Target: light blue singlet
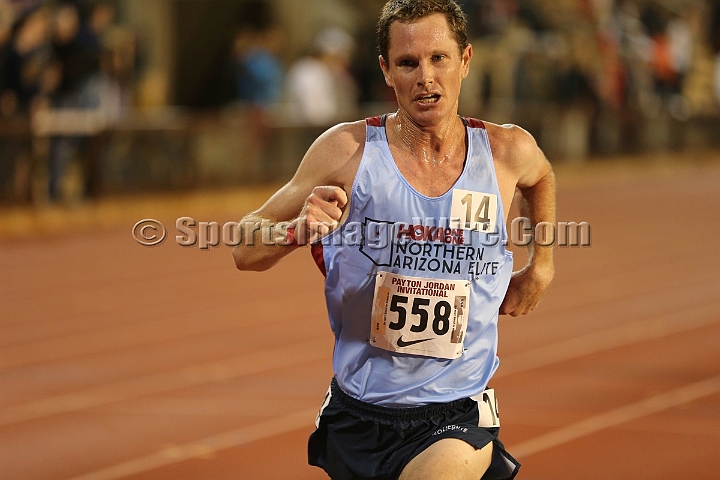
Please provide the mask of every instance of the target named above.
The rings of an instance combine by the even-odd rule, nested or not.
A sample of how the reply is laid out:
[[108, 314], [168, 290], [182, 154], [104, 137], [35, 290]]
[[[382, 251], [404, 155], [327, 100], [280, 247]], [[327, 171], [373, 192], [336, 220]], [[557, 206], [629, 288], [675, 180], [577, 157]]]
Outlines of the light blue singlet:
[[[502, 204], [487, 133], [481, 120], [464, 119], [468, 138], [468, 149], [464, 170], [454, 186], [442, 196], [433, 198], [418, 193], [399, 172], [389, 150], [383, 116], [366, 119], [366, 143], [349, 201], [349, 214], [342, 226], [313, 247], [313, 255], [326, 276], [325, 292], [330, 323], [336, 339], [333, 366], [339, 386], [351, 396], [369, 403], [397, 407], [452, 401], [481, 393], [500, 363], [496, 355], [498, 310], [508, 286], [512, 270], [512, 253], [504, 247], [507, 235]], [[400, 339], [392, 339], [392, 345], [412, 345], [417, 348], [432, 344], [438, 337], [451, 338], [450, 324], [459, 313], [465, 315], [467, 327], [457, 358], [445, 358], [391, 350], [377, 346], [371, 325], [376, 319], [387, 322], [386, 329], [402, 328]], [[375, 300], [377, 276], [397, 284], [384, 300]], [[469, 295], [463, 309], [451, 308], [457, 304], [453, 283], [466, 285]]]

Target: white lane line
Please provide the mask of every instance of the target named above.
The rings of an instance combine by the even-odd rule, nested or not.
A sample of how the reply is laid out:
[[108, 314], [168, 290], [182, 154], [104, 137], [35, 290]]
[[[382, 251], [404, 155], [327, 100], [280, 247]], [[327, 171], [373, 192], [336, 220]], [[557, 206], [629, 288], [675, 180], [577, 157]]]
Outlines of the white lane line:
[[[0, 369], [52, 361], [132, 347], [147, 346], [157, 342], [189, 338], [195, 335], [216, 334], [224, 331], [231, 332], [237, 328], [237, 320], [234, 314], [236, 307], [213, 308], [213, 315], [220, 320], [214, 320], [212, 325], [199, 321], [199, 317], [208, 314], [205, 310], [191, 311], [182, 319], [173, 318], [169, 319], [161, 318], [149, 323], [127, 323], [86, 330], [86, 325], [78, 332], [0, 346]], [[682, 296], [685, 291], [689, 294], [701, 288], [714, 294], [720, 287], [712, 271], [707, 278], [696, 278], [693, 284], [684, 284], [680, 292], [677, 287], [673, 287], [673, 293]], [[650, 302], [658, 295], [666, 295], [666, 292], [653, 289], [630, 298], [604, 298], [605, 301], [621, 302], [620, 305], [641, 303], [645, 299]], [[683, 258], [670, 264], [664, 263], [661, 268], [686, 268], [690, 270], [693, 266], [688, 266]], [[258, 316], [260, 320], [245, 322], [244, 327], [254, 327], [261, 324], [267, 326], [267, 319]], [[155, 308], [157, 314], [145, 311], [145, 316], [160, 316], [161, 309]], [[604, 280], [607, 282], [623, 274], [617, 273]], [[37, 331], [42, 331], [43, 323], [37, 325]], [[273, 323], [281, 323], [284, 319], [276, 319]], [[584, 305], [573, 304], [579, 309]], [[88, 321], [79, 321], [80, 326]]]
[[[147, 346], [166, 341], [180, 341], [202, 335], [225, 333], [231, 335], [238, 330], [237, 307], [217, 307], [212, 309], [212, 314], [215, 319], [211, 324], [203, 320], [210, 314], [207, 309], [189, 310], [179, 320], [176, 315], [167, 316], [167, 307], [163, 304], [150, 306], [142, 311], [145, 318], [162, 317], [150, 322], [129, 322], [90, 329], [82, 323], [89, 322], [83, 318], [76, 322], [82, 327], [81, 331], [67, 334], [59, 333], [51, 337], [25, 341], [10, 345], [0, 346], [0, 369], [60, 360], [124, 349]], [[248, 321], [243, 320], [242, 327], [246, 329], [278, 325], [287, 320], [280, 317], [269, 320], [262, 316], [251, 317]], [[295, 295], [284, 299], [289, 302], [294, 302]], [[35, 327], [39, 333], [43, 329], [43, 325]], [[82, 317], [91, 317], [90, 313]]]
[[720, 319], [716, 316], [717, 304], [711, 303], [617, 326], [540, 347], [512, 355], [501, 356], [499, 368], [493, 378], [498, 378], [608, 350], [637, 343], [654, 340], [680, 333], [713, 325], [720, 323]]
[[[502, 374], [508, 375], [617, 347], [654, 339], [716, 324], [717, 320], [711, 313], [715, 307], [708, 305], [608, 329], [505, 358]], [[218, 435], [119, 464], [72, 480], [108, 480], [130, 475], [193, 458], [201, 458], [217, 451], [297, 429], [308, 424], [307, 417], [316, 414], [313, 409]], [[510, 451], [520, 458], [603, 429], [712, 394], [720, 390], [720, 376], [695, 384], [603, 414], [515, 446]], [[194, 385], [216, 380], [220, 371], [225, 379], [264, 370], [263, 366], [270, 368], [280, 368], [298, 363], [296, 349], [283, 348], [279, 359], [269, 351], [256, 352], [254, 362], [244, 356], [233, 359], [238, 364], [231, 370], [227, 361], [180, 370], [187, 373], [194, 370]], [[131, 392], [123, 391], [127, 387], [114, 384], [106, 387], [115, 391], [114, 397], [87, 402], [80, 406], [72, 405], [66, 410], [77, 410], [147, 394], [136, 390]], [[308, 342], [298, 349], [305, 355], [313, 351], [322, 353], [317, 359], [324, 358], [326, 354], [320, 344], [314, 347]], [[190, 385], [176, 385], [168, 378], [150, 394]], [[257, 364], [275, 358], [274, 364]], [[54, 412], [36, 412], [41, 416], [50, 415]]]
[[317, 361], [330, 359], [331, 345], [327, 339], [314, 339], [305, 342], [255, 352], [216, 362], [190, 366], [168, 372], [164, 372], [93, 387], [71, 393], [57, 395], [26, 403], [8, 406], [0, 409], [0, 426], [42, 418], [48, 416], [100, 406], [141, 397], [210, 383], [227, 381], [234, 378]]
[[[89, 388], [72, 393], [56, 395], [35, 401], [0, 408], [0, 426], [11, 424], [118, 402], [219, 381], [226, 381], [246, 375], [327, 359], [331, 355], [328, 341], [316, 339], [299, 344], [264, 350], [216, 362], [189, 367]], [[510, 375], [619, 347], [656, 339], [716, 324], [720, 320], [715, 316], [716, 308], [713, 303], [626, 324], [501, 358], [501, 365], [494, 378]]]
[[[268, 420], [220, 434], [213, 435], [197, 441], [167, 448], [149, 455], [131, 460], [68, 480], [115, 480], [195, 458], [206, 458], [222, 450], [239, 446], [312, 425], [312, 421], [318, 409], [309, 409], [277, 418]], [[720, 392], [720, 376], [716, 376], [595, 416], [514, 446], [507, 450], [517, 457], [522, 458], [597, 432], [646, 416], [694, 401]]]
[[182, 445], [172, 446], [160, 451], [79, 476], [68, 480], [114, 480], [145, 472], [150, 470], [196, 458], [206, 458], [221, 450], [240, 446], [263, 439], [305, 427], [312, 427], [318, 409], [309, 409], [287, 415], [282, 417], [271, 419], [227, 432], [210, 436], [200, 440]]
[[611, 428], [630, 421], [688, 403], [720, 392], [720, 375], [663, 393], [589, 418], [508, 448], [509, 452], [518, 458], [523, 458], [594, 433]]

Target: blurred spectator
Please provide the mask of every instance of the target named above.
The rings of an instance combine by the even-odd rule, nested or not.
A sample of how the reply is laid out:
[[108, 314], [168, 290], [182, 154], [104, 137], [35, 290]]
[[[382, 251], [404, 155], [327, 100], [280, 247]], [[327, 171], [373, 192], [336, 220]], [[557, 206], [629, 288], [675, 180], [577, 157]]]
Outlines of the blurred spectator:
[[285, 34], [278, 21], [272, 5], [265, 0], [249, 0], [241, 11], [239, 26], [233, 40], [230, 62], [226, 74], [229, 80], [230, 98], [241, 106], [242, 116], [247, 134], [246, 143], [247, 148], [258, 156], [244, 155], [236, 160], [253, 166], [253, 174], [257, 179], [272, 175], [278, 164], [278, 159], [281, 155], [277, 152], [278, 137], [273, 134], [276, 113], [281, 102], [284, 78], [283, 66], [279, 57]]
[[469, 34], [473, 37], [479, 38], [480, 37], [501, 35], [508, 29], [510, 25], [518, 16], [520, 8], [516, 0], [478, 0], [474, 2], [470, 0], [464, 0], [463, 6], [468, 15], [469, 23]]
[[574, 58], [564, 58], [559, 60], [556, 66], [555, 91], [555, 100], [559, 105], [566, 106], [576, 106], [594, 109], [596, 102], [596, 95], [591, 81], [587, 73]]
[[0, 193], [2, 197], [26, 200], [30, 200], [31, 154], [31, 139], [29, 135], [29, 116], [38, 106], [45, 78], [44, 72], [48, 56], [47, 42], [50, 29], [50, 14], [46, 6], [26, 11], [8, 31], [9, 26], [15, 17], [8, 4], [2, 0], [0, 4], [0, 123], [2, 130], [0, 134]]
[[29, 113], [32, 101], [41, 90], [44, 70], [48, 55], [46, 44], [48, 33], [50, 29], [50, 15], [48, 9], [43, 7], [30, 12], [19, 20], [15, 26], [12, 37], [6, 46], [5, 55], [5, 62], [1, 73], [4, 78], [2, 82], [4, 90], [0, 94], [0, 112], [5, 116]]
[[58, 108], [79, 106], [84, 100], [85, 104], [90, 100], [79, 98], [82, 93], [83, 84], [96, 68], [95, 52], [88, 51], [80, 41], [80, 16], [76, 6], [66, 2], [60, 6], [56, 12], [52, 41], [53, 62], [51, 68], [53, 72], [53, 77], [56, 81], [52, 89], [52, 106]]
[[[378, 63], [378, 57], [379, 53], [377, 48], [358, 49], [354, 54], [351, 69], [352, 77], [355, 79], [358, 90], [358, 101], [363, 104], [370, 105], [377, 102], [395, 102], [394, 93], [392, 89], [387, 87]], [[357, 44], [364, 45], [373, 45], [377, 44], [376, 24], [362, 26], [356, 36]], [[374, 106], [372, 106], [374, 112]]]
[[690, 27], [685, 19], [682, 15], [678, 15], [668, 23], [666, 31], [669, 43], [671, 65], [677, 76], [677, 85], [676, 89], [678, 94], [682, 93], [684, 85], [684, 81], [690, 69], [693, 56], [693, 36]]
[[720, 103], [720, 0], [714, 0], [711, 6], [711, 10], [709, 26], [709, 35], [710, 45], [715, 55], [714, 89], [717, 101]]
[[283, 70], [277, 54], [282, 38], [282, 33], [276, 25], [265, 28], [257, 29], [252, 27], [239, 30], [235, 38], [233, 53], [233, 61], [236, 98], [240, 101], [263, 109], [267, 109], [278, 103], [281, 99], [283, 76]]
[[112, 123], [119, 118], [122, 108], [130, 103], [131, 89], [135, 75], [137, 51], [137, 36], [129, 29], [116, 24], [115, 19], [116, 12], [113, 2], [101, 1], [92, 5], [87, 21], [79, 33], [79, 39], [83, 49], [89, 55], [91, 68], [86, 87], [88, 91], [89, 107], [99, 109], [102, 113], [106, 122]]
[[84, 49], [90, 57], [99, 58], [104, 47], [105, 38], [108, 34], [114, 25], [115, 13], [115, 9], [112, 3], [105, 1], [97, 1], [91, 7], [87, 19], [78, 33], [78, 39]]
[[6, 105], [6, 102], [15, 103], [14, 95], [10, 90], [10, 79], [8, 74], [10, 66], [9, 61], [13, 44], [12, 38], [14, 19], [14, 11], [11, 5], [5, 0], [0, 0], [0, 119], [11, 115], [12, 105]]
[[647, 3], [644, 8], [641, 18], [650, 41], [650, 66], [656, 94], [665, 106], [675, 107], [682, 91], [684, 77], [690, 66], [690, 61], [692, 57], [692, 36], [689, 27], [685, 21], [679, 16], [670, 20], [667, 13], [660, 5], [653, 3]]
[[[95, 52], [88, 49], [80, 41], [80, 15], [76, 6], [70, 3], [60, 4], [56, 12], [52, 42], [53, 62], [48, 72], [53, 84], [50, 106], [53, 110], [63, 109], [88, 108], [94, 106], [95, 99], [91, 98], [86, 83], [95, 68]], [[76, 152], [79, 145], [87, 139], [80, 135], [55, 135], [50, 138], [48, 165], [48, 192], [51, 201], [59, 201], [62, 196], [62, 179], [68, 164]]]
[[278, 22], [274, 7], [266, 0], [248, 0], [240, 10], [239, 22], [231, 47], [230, 62], [226, 74], [230, 98], [258, 110], [257, 114], [264, 117], [281, 100], [284, 75], [282, 63], [279, 57], [283, 44], [284, 32]]
[[[57, 132], [50, 139], [48, 166], [48, 193], [51, 201], [59, 201], [63, 198], [62, 181], [69, 162], [80, 153], [84, 162], [84, 195], [95, 195], [98, 184], [99, 152], [97, 135], [111, 122], [117, 120], [121, 111], [123, 97], [116, 73], [125, 67], [122, 53], [107, 48], [108, 36], [114, 21], [114, 9], [110, 3], [101, 2], [92, 6], [86, 22], [81, 24], [79, 9], [72, 3], [61, 4], [56, 12], [52, 43], [53, 51], [53, 61], [49, 76], [55, 80], [56, 85], [51, 94], [50, 114], [61, 114], [81, 110], [85, 115], [75, 117], [78, 125], [62, 125], [64, 132]], [[58, 123], [68, 123], [58, 119]]]
[[[633, 0], [618, 1], [609, 20], [609, 25], [600, 32], [600, 58], [606, 70], [601, 83], [601, 96], [605, 104], [621, 114], [634, 112], [638, 108], [647, 110], [652, 105], [653, 91], [653, 76], [648, 66], [651, 61], [652, 44], [640, 19], [641, 13], [637, 3]], [[606, 57], [608, 48], [611, 53], [610, 59]], [[616, 95], [609, 94], [614, 91]]]
[[[0, 0], [0, 129], [4, 121], [11, 113], [7, 110], [14, 109], [12, 105], [5, 105], [6, 101], [14, 102], [14, 98], [10, 92], [6, 92], [6, 84], [8, 80], [6, 75], [7, 69], [7, 63], [10, 53], [11, 43], [12, 26], [14, 22], [14, 12], [10, 4], [4, 0]], [[10, 134], [0, 130], [0, 198], [5, 197], [11, 192], [15, 175], [15, 160], [16, 154], [15, 149], [6, 138]]]
[[622, 52], [619, 44], [617, 38], [605, 31], [601, 31], [598, 35], [598, 43], [601, 69], [600, 72], [599, 93], [601, 98], [608, 107], [616, 112], [620, 112], [627, 107], [627, 74], [622, 57]]
[[10, 52], [13, 26], [15, 18], [14, 11], [11, 5], [5, 0], [0, 0], [0, 95], [5, 91], [7, 79], [5, 74], [6, 70], [6, 63]]
[[710, 7], [708, 40], [711, 48], [715, 53], [720, 53], [720, 0], [711, 0]]
[[527, 8], [527, 2], [515, 0], [480, 0], [474, 5], [468, 0], [464, 2], [468, 10], [470, 40], [474, 48], [474, 56], [461, 95], [461, 110], [464, 115], [487, 116], [489, 110], [498, 116], [497, 121], [507, 121], [506, 114], [539, 91], [541, 95], [547, 95], [552, 78], [540, 43], [541, 32], [545, 29], [544, 22], [532, 8]]
[[290, 68], [287, 75], [286, 83], [289, 107], [289, 119], [292, 123], [321, 126], [352, 118], [357, 110], [357, 88], [354, 80], [348, 71], [354, 43], [351, 35], [338, 28], [332, 27], [322, 30], [316, 37], [313, 46], [315, 54], [300, 58]]
[[655, 85], [655, 89], [661, 98], [665, 99], [670, 95], [676, 93], [678, 88], [678, 77], [677, 73], [673, 67], [670, 43], [669, 37], [665, 31], [661, 31], [652, 35], [652, 47], [651, 66]]
[[715, 61], [714, 82], [714, 89], [716, 98], [718, 103], [720, 104], [720, 54], [718, 54]]

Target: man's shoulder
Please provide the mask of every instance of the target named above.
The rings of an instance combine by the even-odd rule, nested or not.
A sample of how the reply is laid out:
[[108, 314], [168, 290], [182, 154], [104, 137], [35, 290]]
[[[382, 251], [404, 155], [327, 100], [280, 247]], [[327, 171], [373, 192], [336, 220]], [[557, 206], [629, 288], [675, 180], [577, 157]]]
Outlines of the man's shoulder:
[[369, 120], [367, 119], [353, 121], [340, 123], [331, 128], [330, 131], [336, 131], [340, 133], [353, 135], [354, 136], [360, 136], [364, 138], [365, 134], [366, 122]]
[[523, 144], [530, 143], [535, 144], [535, 139], [530, 133], [518, 125], [512, 124], [496, 124], [491, 122], [483, 121], [484, 128], [488, 131], [488, 136], [493, 140], [510, 144], [521, 144], [516, 146], [522, 146]]
[[487, 131], [488, 137], [493, 154], [495, 160], [504, 163], [513, 163], [529, 155], [532, 156], [536, 155], [538, 147], [535, 139], [529, 132], [517, 125], [511, 124], [505, 124], [501, 125], [489, 122], [483, 122], [484, 126]]
[[320, 135], [315, 143], [315, 147], [335, 149], [340, 148], [342, 149], [349, 148], [353, 150], [364, 143], [365, 139], [365, 120], [360, 120], [356, 121], [340, 123], [330, 128]]
[[328, 129], [316, 139], [304, 157], [299, 170], [302, 178], [309, 178], [311, 183], [318, 185], [330, 184], [337, 185], [345, 185], [351, 183], [363, 154], [365, 141], [365, 120], [353, 121], [355, 122], [340, 123]]

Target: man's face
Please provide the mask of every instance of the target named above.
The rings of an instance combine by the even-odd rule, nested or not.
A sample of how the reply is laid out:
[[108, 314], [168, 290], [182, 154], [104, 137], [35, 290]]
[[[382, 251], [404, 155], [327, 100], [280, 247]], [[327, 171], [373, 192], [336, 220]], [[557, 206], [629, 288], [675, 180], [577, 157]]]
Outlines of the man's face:
[[409, 23], [394, 22], [390, 28], [388, 58], [380, 57], [380, 64], [387, 84], [395, 90], [399, 108], [410, 116], [419, 126], [431, 126], [443, 119], [457, 114], [459, 93], [462, 80], [467, 76], [472, 50], [470, 45], [461, 53], [448, 25], [445, 15], [434, 14]]

